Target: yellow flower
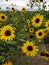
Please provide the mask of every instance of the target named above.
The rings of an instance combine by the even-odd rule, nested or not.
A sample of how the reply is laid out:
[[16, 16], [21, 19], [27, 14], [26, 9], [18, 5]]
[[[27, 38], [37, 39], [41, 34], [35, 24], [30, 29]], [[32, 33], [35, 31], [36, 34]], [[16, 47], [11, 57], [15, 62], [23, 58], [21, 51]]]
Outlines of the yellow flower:
[[15, 32], [14, 28], [11, 27], [13, 26], [7, 25], [5, 26], [0, 29], [1, 31], [0, 30], [0, 35], [1, 39], [4, 39], [5, 41], [10, 40], [8, 41], [12, 40], [14, 40], [12, 39], [16, 37], [15, 36], [14, 32]]
[[14, 11], [16, 9], [13, 7], [11, 7], [11, 10]]
[[44, 29], [49, 31], [49, 20], [46, 21], [44, 26], [47, 28]]
[[13, 65], [11, 61], [7, 61], [9, 62], [5, 62], [4, 64], [1, 65]]
[[20, 10], [23, 12], [27, 11], [26, 10], [26, 8], [24, 7]]
[[43, 2], [43, 0], [35, 0], [35, 2]]
[[30, 28], [29, 27], [29, 32], [32, 33], [34, 32], [34, 29]]
[[38, 27], [41, 26], [41, 25], [43, 21], [43, 15], [37, 14], [31, 19], [32, 24], [34, 27]]
[[26, 41], [26, 43], [24, 43], [23, 47], [22, 45], [22, 51], [24, 54], [25, 52], [27, 56], [34, 56], [38, 54], [36, 53], [40, 50], [38, 50], [38, 46], [35, 46], [33, 41]]
[[40, 54], [41, 58], [46, 59], [44, 60], [49, 60], [49, 52], [47, 51], [42, 51]]
[[36, 37], [37, 39], [41, 39], [44, 38], [44, 37], [46, 34], [44, 30], [43, 29], [39, 29], [39, 30], [35, 32]]
[[30, 20], [29, 19], [26, 21], [29, 25], [30, 24]]
[[16, 8], [14, 8], [13, 5], [10, 9], [13, 13], [14, 15], [16, 12]]
[[7, 20], [7, 16], [5, 14], [1, 13], [0, 14], [0, 21], [6, 21]]

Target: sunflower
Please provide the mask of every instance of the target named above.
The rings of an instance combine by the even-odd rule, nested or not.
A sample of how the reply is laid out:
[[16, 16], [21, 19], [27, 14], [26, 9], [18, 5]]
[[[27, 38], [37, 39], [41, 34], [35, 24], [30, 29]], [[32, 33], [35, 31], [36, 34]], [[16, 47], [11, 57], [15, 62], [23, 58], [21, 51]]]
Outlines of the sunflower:
[[46, 59], [44, 60], [49, 60], [49, 52], [47, 51], [42, 51], [40, 54], [41, 58]]
[[27, 11], [26, 10], [26, 8], [24, 7], [20, 10], [23, 12]]
[[49, 21], [48, 19], [45, 23], [45, 25], [43, 25], [47, 28], [46, 29], [44, 29], [49, 31]]
[[38, 46], [35, 46], [33, 41], [26, 41], [26, 43], [24, 43], [23, 47], [22, 45], [22, 51], [24, 54], [25, 52], [27, 56], [35, 56], [39, 50], [38, 51]]
[[16, 13], [16, 9], [13, 7], [12, 6], [10, 10], [15, 14]]
[[0, 21], [6, 21], [7, 20], [7, 16], [5, 14], [1, 13], [0, 14]]
[[0, 33], [1, 39], [4, 39], [5, 41], [9, 40], [10, 41], [11, 39], [12, 41], [15, 36], [14, 32], [15, 32], [14, 28], [11, 27], [13, 26], [7, 25], [3, 27], [2, 26]]
[[34, 33], [34, 29], [33, 28], [29, 28], [29, 32], [32, 33]]
[[4, 64], [1, 65], [13, 65], [11, 61], [7, 61], [9, 62], [5, 62]]
[[43, 0], [35, 0], [35, 2], [43, 2]]
[[43, 17], [44, 19], [43, 15], [37, 14], [31, 19], [31, 21], [33, 26], [37, 27], [41, 26], [41, 25], [43, 21]]
[[39, 30], [35, 32], [36, 38], [39, 39], [43, 39], [46, 34], [44, 30], [43, 29], [39, 29]]
[[26, 21], [29, 25], [30, 24], [30, 20], [29, 19]]

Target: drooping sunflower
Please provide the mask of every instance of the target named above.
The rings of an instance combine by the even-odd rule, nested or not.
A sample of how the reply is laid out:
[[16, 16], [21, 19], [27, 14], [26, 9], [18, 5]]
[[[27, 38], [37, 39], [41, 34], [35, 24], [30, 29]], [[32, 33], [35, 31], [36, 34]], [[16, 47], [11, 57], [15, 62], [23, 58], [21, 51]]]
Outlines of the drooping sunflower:
[[47, 28], [44, 29], [49, 31], [49, 20], [46, 21], [44, 26]]
[[38, 46], [35, 46], [33, 41], [25, 41], [27, 42], [23, 44], [25, 45], [22, 46], [22, 51], [24, 54], [25, 52], [27, 56], [36, 56], [38, 51], [39, 51], [38, 48]]
[[31, 19], [32, 24], [34, 27], [38, 27], [41, 26], [42, 23], [44, 18], [43, 15], [37, 14]]
[[41, 58], [46, 59], [44, 60], [49, 60], [49, 52], [47, 51], [42, 51], [40, 54]]
[[24, 7], [20, 10], [23, 12], [27, 11], [26, 10], [26, 8]]
[[5, 62], [4, 64], [1, 65], [13, 65], [11, 61], [7, 61], [9, 62]]
[[39, 39], [43, 39], [46, 34], [45, 31], [46, 30], [40, 29], [39, 30], [35, 32], [36, 38]]
[[15, 34], [15, 29], [13, 28], [11, 27], [13, 26], [7, 25], [3, 27], [2, 26], [0, 33], [1, 39], [6, 40], [4, 41], [10, 40], [8, 41], [13, 40], [14, 37], [15, 39], [15, 35], [14, 32]]
[[6, 21], [7, 19], [7, 15], [6, 15], [2, 13], [0, 13], [0, 21]]

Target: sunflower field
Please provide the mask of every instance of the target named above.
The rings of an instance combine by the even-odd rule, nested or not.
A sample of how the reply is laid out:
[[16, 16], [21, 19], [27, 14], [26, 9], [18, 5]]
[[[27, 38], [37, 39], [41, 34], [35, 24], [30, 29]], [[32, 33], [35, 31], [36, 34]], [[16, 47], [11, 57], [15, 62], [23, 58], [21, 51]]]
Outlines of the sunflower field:
[[[49, 11], [42, 10], [40, 11], [33, 11], [29, 12], [31, 11], [26, 11], [24, 7], [22, 10], [23, 11], [15, 11], [14, 7], [13, 9], [12, 7], [13, 11], [7, 11], [9, 10], [5, 11], [0, 11], [0, 65], [31, 65], [29, 59], [27, 58], [32, 58], [32, 57], [36, 59], [36, 57], [40, 57], [42, 60], [49, 61], [49, 47], [47, 49], [46, 45], [48, 45], [49, 46]], [[33, 63], [33, 60], [32, 61]]]

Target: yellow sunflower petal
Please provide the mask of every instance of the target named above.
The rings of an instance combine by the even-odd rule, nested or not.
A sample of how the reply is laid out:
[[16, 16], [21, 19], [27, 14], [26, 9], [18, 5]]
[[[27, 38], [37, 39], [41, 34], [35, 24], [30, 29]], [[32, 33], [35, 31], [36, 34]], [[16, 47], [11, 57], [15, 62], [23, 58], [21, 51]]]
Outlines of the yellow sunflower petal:
[[27, 56], [34, 56], [38, 54], [36, 53], [40, 50], [38, 50], [38, 46], [35, 46], [33, 41], [25, 41], [27, 42], [23, 44], [22, 48], [21, 48], [23, 53], [26, 53]]

